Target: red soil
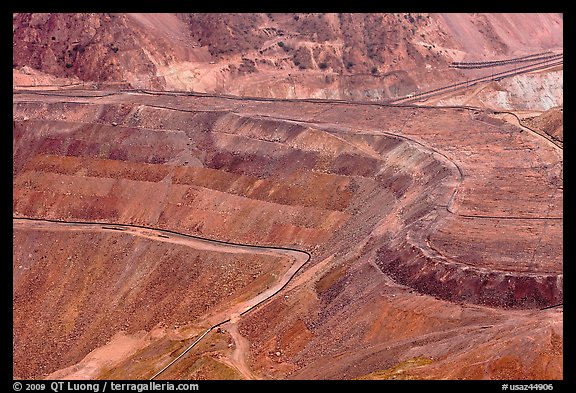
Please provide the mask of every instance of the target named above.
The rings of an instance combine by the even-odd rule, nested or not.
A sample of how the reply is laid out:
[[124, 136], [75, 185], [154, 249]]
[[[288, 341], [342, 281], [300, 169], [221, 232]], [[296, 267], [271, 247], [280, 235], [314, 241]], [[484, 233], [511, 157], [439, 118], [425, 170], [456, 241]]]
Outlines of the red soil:
[[[249, 366], [262, 378], [354, 378], [387, 368], [418, 355], [435, 361], [414, 371], [414, 376], [438, 378], [439, 367], [450, 367], [450, 378], [561, 378], [561, 312], [536, 310], [562, 301], [562, 220], [540, 219], [561, 216], [562, 191], [552, 179], [561, 178], [562, 152], [542, 138], [485, 115], [462, 110], [255, 101], [121, 94], [100, 98], [64, 98], [18, 94], [14, 106], [14, 215], [77, 221], [92, 220], [149, 225], [228, 241], [296, 247], [312, 251], [312, 260], [282, 295], [240, 319], [238, 332], [250, 342]], [[182, 344], [163, 336], [134, 351], [105, 375], [121, 378], [149, 377]], [[217, 358], [232, 354], [226, 347], [220, 350], [196, 349], [185, 362], [163, 377], [236, 375]], [[40, 361], [34, 368], [17, 367], [21, 376], [39, 376], [48, 371]], [[61, 359], [60, 368], [76, 363], [92, 348], [85, 344], [73, 358]], [[180, 336], [187, 340], [197, 335], [201, 324], [183, 316], [192, 328]], [[140, 327], [146, 331], [169, 317], [158, 314], [158, 318]], [[523, 356], [507, 337], [512, 337], [524, 350], [531, 347], [531, 356]], [[111, 338], [118, 327], [101, 321]], [[44, 337], [28, 331], [35, 343]], [[26, 307], [35, 308], [38, 302], [23, 301]], [[171, 263], [180, 270], [182, 257]], [[211, 285], [205, 289], [212, 294], [219, 287]], [[135, 310], [135, 322], [145, 317]], [[486, 352], [469, 352], [480, 345]], [[232, 275], [220, 277], [228, 285]], [[531, 332], [542, 338], [531, 342]], [[171, 296], [165, 304], [179, 303]], [[28, 361], [19, 356], [18, 366]]]

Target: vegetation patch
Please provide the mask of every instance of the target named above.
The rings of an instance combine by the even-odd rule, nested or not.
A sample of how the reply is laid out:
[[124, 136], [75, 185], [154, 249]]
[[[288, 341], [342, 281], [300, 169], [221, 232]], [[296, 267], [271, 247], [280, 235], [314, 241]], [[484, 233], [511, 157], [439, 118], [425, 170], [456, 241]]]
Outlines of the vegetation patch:
[[390, 368], [384, 370], [378, 371], [356, 378], [358, 380], [407, 380], [418, 379], [409, 373], [410, 370], [414, 368], [430, 364], [434, 361], [430, 358], [424, 357], [415, 357], [402, 362]]

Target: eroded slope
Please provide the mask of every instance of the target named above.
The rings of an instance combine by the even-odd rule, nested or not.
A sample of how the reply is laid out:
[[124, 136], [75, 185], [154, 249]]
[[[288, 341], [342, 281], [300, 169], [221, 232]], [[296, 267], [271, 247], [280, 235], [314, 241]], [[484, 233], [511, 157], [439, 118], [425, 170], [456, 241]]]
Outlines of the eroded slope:
[[[562, 153], [545, 140], [483, 114], [459, 110], [277, 102], [263, 102], [210, 98], [116, 94], [98, 98], [18, 95], [14, 108], [14, 213], [20, 215], [82, 221], [97, 220], [151, 225], [224, 240], [299, 247], [312, 251], [312, 260], [288, 287], [286, 294], [240, 319], [239, 332], [250, 341], [249, 364], [263, 377], [349, 378], [388, 368], [415, 355], [451, 361], [466, 352], [466, 342], [488, 342], [518, 323], [528, 332], [535, 318], [531, 311], [498, 311], [468, 304], [477, 303], [500, 307], [537, 308], [562, 301], [561, 236], [562, 190], [557, 187], [561, 174]], [[190, 359], [208, 365], [231, 350], [223, 348], [210, 354], [191, 353]], [[129, 366], [139, 357], [131, 357], [122, 369], [134, 378], [150, 374], [150, 368]], [[562, 368], [555, 366], [522, 377], [558, 378]], [[543, 334], [560, 319], [561, 313], [541, 314]], [[538, 349], [558, 365], [557, 340]], [[494, 345], [486, 355], [497, 364], [506, 351], [504, 343]], [[492, 321], [494, 335], [477, 335], [479, 319]], [[319, 369], [314, 365], [331, 358], [345, 374]], [[401, 314], [410, 332], [381, 335], [395, 326]], [[479, 318], [435, 317], [438, 307], [448, 315], [474, 312]], [[471, 367], [462, 375], [501, 375]], [[443, 341], [458, 335], [463, 337], [460, 349]], [[416, 353], [412, 348], [421, 339], [429, 343]], [[158, 353], [147, 354], [150, 364], [158, 365]], [[507, 236], [508, 247], [500, 247], [501, 236]], [[532, 259], [518, 266], [527, 254]], [[443, 333], [451, 325], [453, 336]], [[121, 378], [119, 369], [111, 374]]]

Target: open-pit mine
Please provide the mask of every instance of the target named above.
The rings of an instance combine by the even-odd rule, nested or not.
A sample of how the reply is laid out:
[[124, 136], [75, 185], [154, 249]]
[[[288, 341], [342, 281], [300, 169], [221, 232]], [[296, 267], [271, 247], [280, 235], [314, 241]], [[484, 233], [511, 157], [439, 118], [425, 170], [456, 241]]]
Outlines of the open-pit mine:
[[563, 187], [562, 14], [13, 14], [13, 378], [17, 379], [498, 379], [563, 380]]

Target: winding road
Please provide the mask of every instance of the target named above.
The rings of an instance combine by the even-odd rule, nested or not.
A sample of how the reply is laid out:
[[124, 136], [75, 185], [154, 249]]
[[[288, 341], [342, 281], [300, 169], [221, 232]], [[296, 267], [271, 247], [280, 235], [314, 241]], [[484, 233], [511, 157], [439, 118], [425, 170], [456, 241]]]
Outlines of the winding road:
[[[114, 224], [102, 222], [81, 222], [53, 220], [13, 216], [13, 228], [22, 228], [52, 231], [64, 231], [121, 232], [128, 235], [141, 237], [163, 242], [183, 245], [202, 250], [230, 253], [242, 253], [272, 255], [290, 258], [293, 262], [289, 269], [264, 291], [249, 299], [239, 303], [228, 309], [207, 318], [211, 326], [178, 356], [151, 377], [150, 381], [154, 379], [182, 358], [210, 332], [214, 329], [228, 322], [235, 325], [239, 317], [245, 314], [274, 296], [285, 287], [305, 264], [310, 260], [311, 256], [308, 252], [295, 249], [269, 246], [260, 246], [227, 242], [209, 239], [168, 230], [144, 226], [127, 224]], [[240, 364], [242, 374], [251, 373], [246, 365], [242, 348], [247, 346], [236, 329], [232, 336], [236, 343], [237, 348], [232, 355], [236, 364]]]

